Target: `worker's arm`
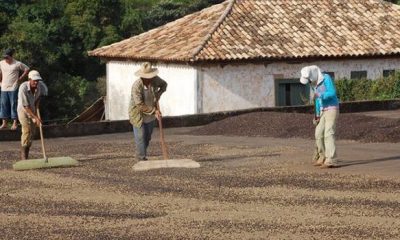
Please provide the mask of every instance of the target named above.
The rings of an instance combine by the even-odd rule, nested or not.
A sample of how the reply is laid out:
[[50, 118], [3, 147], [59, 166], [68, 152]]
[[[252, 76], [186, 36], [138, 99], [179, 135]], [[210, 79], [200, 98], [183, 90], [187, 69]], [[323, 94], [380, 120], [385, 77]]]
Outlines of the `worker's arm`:
[[321, 103], [321, 99], [317, 97], [316, 99], [315, 97], [315, 117], [318, 118], [321, 116], [321, 107], [322, 109]]
[[152, 115], [155, 113], [156, 109], [156, 107], [152, 106], [147, 106], [144, 102], [143, 95], [141, 90], [138, 84], [134, 84], [132, 87], [132, 91], [131, 92], [134, 103], [139, 109], [141, 112], [147, 115]]
[[155, 85], [156, 89], [155, 93], [156, 101], [158, 101], [163, 93], [166, 91], [167, 87], [167, 82], [159, 77], [158, 76], [155, 80], [155, 82], [153, 84]]
[[156, 105], [157, 111], [156, 109], [155, 115], [158, 120], [161, 120], [162, 116], [161, 111], [159, 104], [159, 100], [162, 94], [166, 91], [168, 83], [159, 77], [158, 76], [155, 80], [154, 84], [156, 89], [155, 90]]
[[321, 99], [316, 97], [314, 100], [314, 112], [313, 125], [317, 126], [320, 120], [321, 108], [321, 101], [320, 101]]
[[28, 75], [29, 71], [29, 67], [28, 69], [26, 69], [20, 77], [19, 80], [19, 82], [22, 82], [24, 78]]
[[20, 70], [24, 72], [23, 73], [19, 78], [18, 81], [20, 84], [27, 75], [28, 75], [29, 71], [30, 70], [28, 66], [22, 63], [20, 63]]
[[39, 81], [38, 88], [39, 92], [39, 96], [35, 101], [35, 108], [37, 112], [36, 111], [36, 115], [40, 121], [40, 123], [42, 123], [42, 119], [39, 113], [40, 109], [39, 108], [40, 102], [43, 97], [48, 95], [48, 89], [45, 83], [41, 81]]
[[28, 117], [32, 119], [34, 123], [38, 126], [40, 126], [41, 123], [42, 125], [42, 121], [38, 116], [38, 115], [33, 112], [30, 108], [29, 105], [28, 107], [24, 107], [25, 112], [28, 116]]

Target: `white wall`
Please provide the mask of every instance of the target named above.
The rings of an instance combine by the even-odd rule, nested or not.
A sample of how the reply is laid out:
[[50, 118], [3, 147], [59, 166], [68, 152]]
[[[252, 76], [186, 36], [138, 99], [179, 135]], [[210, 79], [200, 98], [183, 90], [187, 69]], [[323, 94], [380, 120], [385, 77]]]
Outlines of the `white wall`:
[[[193, 114], [197, 113], [197, 85], [196, 70], [190, 66], [167, 64], [169, 65], [161, 64], [156, 66], [159, 70], [159, 76], [169, 84], [167, 90], [162, 96], [160, 102], [161, 110], [164, 116], [177, 116], [187, 114]], [[111, 61], [107, 63], [107, 91], [106, 118], [109, 120], [124, 120], [128, 119], [128, 110], [131, 93], [131, 87], [133, 83], [137, 78], [134, 74], [140, 67], [141, 63], [122, 61]]]
[[310, 65], [316, 65], [320, 67], [323, 71], [335, 72], [335, 79], [350, 78], [351, 71], [367, 71], [367, 79], [376, 79], [382, 77], [383, 70], [397, 69], [400, 70], [400, 58], [392, 58], [390, 59], [377, 59], [355, 60], [342, 60], [320, 61], [301, 63], [297, 64], [277, 63], [270, 64], [266, 66], [267, 73], [279, 74], [283, 74], [285, 78], [294, 78], [292, 77], [300, 78], [300, 71], [302, 67]]
[[204, 67], [199, 69], [199, 88], [201, 99], [199, 102], [199, 108], [202, 113], [233, 110], [251, 108], [274, 105], [274, 76], [268, 73], [263, 65], [258, 65], [248, 64], [246, 65], [229, 65], [222, 68], [220, 67]]
[[[190, 114], [215, 112], [260, 107], [270, 107], [275, 106], [275, 80], [299, 78], [301, 68], [308, 65], [318, 65], [323, 70], [335, 73], [335, 79], [350, 78], [350, 71], [368, 70], [368, 78], [373, 79], [381, 77], [383, 70], [395, 69], [400, 70], [400, 57], [390, 59], [384, 59], [321, 61], [291, 64], [286, 63], [256, 64], [243, 64], [227, 65], [223, 67], [218, 65], [195, 67], [185, 65], [167, 64], [159, 64], [160, 77], [167, 81], [168, 85], [167, 91], [161, 98], [161, 110], [165, 116], [176, 116]], [[109, 61], [107, 65], [107, 95], [106, 118], [110, 120], [123, 120], [128, 119], [128, 109], [132, 84], [137, 78], [133, 73], [139, 69], [141, 63], [122, 61]]]
[[274, 79], [286, 79], [299, 78], [301, 68], [310, 65], [318, 65], [324, 71], [335, 72], [335, 79], [346, 78], [350, 78], [351, 71], [359, 71], [366, 70], [368, 79], [376, 79], [382, 76], [383, 70], [395, 69], [400, 70], [400, 58], [387, 59], [349, 60], [321, 61], [309, 62], [293, 64], [284, 63], [258, 64], [243, 64], [227, 65], [223, 67], [219, 66], [199, 67], [199, 97], [198, 101], [200, 112], [204, 113], [242, 109], [260, 107], [268, 107], [275, 106], [275, 94]]

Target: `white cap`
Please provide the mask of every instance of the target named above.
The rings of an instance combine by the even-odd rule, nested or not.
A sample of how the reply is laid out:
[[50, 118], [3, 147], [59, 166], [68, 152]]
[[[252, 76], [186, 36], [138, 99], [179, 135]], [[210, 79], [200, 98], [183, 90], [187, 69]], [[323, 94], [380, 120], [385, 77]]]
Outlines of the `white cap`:
[[300, 82], [305, 85], [309, 83], [311, 81], [310, 76], [310, 74], [309, 67], [305, 67], [301, 69], [301, 73]]
[[300, 82], [305, 85], [311, 82], [316, 82], [317, 80], [317, 84], [319, 84], [323, 81], [324, 77], [319, 67], [314, 65], [312, 66], [307, 66], [301, 69], [301, 75]]
[[31, 70], [28, 75], [28, 78], [32, 80], [42, 80], [42, 79], [38, 71], [34, 70]]

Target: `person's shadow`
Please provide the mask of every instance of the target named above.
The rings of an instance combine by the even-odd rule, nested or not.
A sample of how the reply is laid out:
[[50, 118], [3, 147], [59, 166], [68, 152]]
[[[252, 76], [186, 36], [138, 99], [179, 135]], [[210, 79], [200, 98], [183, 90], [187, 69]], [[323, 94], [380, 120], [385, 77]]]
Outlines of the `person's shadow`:
[[365, 160], [357, 160], [342, 162], [339, 165], [339, 167], [344, 167], [356, 165], [361, 165], [373, 163], [389, 161], [396, 160], [400, 160], [400, 156], [394, 156], [390, 157], [380, 158], [375, 159]]

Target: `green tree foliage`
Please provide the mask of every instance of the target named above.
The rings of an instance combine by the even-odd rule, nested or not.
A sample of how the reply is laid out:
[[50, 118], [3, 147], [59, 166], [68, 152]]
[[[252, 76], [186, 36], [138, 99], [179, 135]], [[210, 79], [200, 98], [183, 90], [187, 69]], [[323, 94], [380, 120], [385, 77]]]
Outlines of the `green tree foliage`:
[[[73, 31], [73, 35], [82, 41], [82, 47], [85, 49], [92, 49], [102, 45], [99, 43], [108, 44], [121, 39], [116, 28], [120, 22], [120, 18], [117, 16], [121, 13], [120, 6], [120, 2], [117, 0], [76, 0], [68, 3], [65, 9], [65, 15], [68, 19]], [[108, 39], [109, 41], [103, 40]]]
[[223, 0], [166, 0], [28, 0], [0, 0], [0, 51], [10, 47], [17, 49], [15, 58], [27, 64], [32, 68], [39, 71], [49, 88], [49, 97], [43, 102], [44, 115], [49, 119], [71, 119], [92, 103], [100, 94], [104, 94], [104, 81], [105, 69], [99, 59], [87, 56], [87, 51], [116, 42], [123, 39], [143, 32], [213, 4], [221, 2]]
[[[68, 20], [64, 15], [65, 2], [61, 0], [53, 1], [40, 1], [35, 4], [23, 4], [18, 7], [17, 14], [8, 26], [8, 31], [0, 39], [1, 44], [3, 49], [7, 47], [14, 47], [17, 51], [16, 58], [26, 63], [33, 69], [38, 69], [49, 87], [50, 93], [50, 98], [57, 93], [55, 87], [60, 79], [58, 77], [60, 73], [74, 72], [70, 67], [70, 59], [78, 56], [77, 53], [74, 57], [74, 47], [69, 37], [72, 32], [72, 28], [68, 25]], [[56, 108], [48, 109], [49, 113], [44, 114], [51, 118], [58, 118], [68, 116], [71, 110], [60, 112], [64, 105], [69, 105], [67, 98], [65, 101], [59, 101]], [[83, 53], [79, 52], [80, 56]]]
[[400, 4], [400, 0], [386, 0], [386, 1], [396, 4]]
[[147, 12], [151, 10], [154, 5], [160, 1], [154, 0], [121, 0], [121, 20], [119, 28], [123, 37], [126, 38], [132, 36], [137, 35], [145, 31], [143, 27], [144, 23], [143, 19]]
[[164, 0], [155, 5], [149, 12], [149, 14], [144, 15], [144, 27], [146, 30], [151, 29], [182, 17], [188, 14], [202, 9], [210, 5], [223, 2], [223, 0], [183, 0], [179, 1], [173, 0]]
[[2, 1], [0, 5], [0, 35], [2, 35], [6, 30], [8, 25], [11, 21], [13, 16], [16, 14], [17, 6], [14, 2], [8, 1]]

